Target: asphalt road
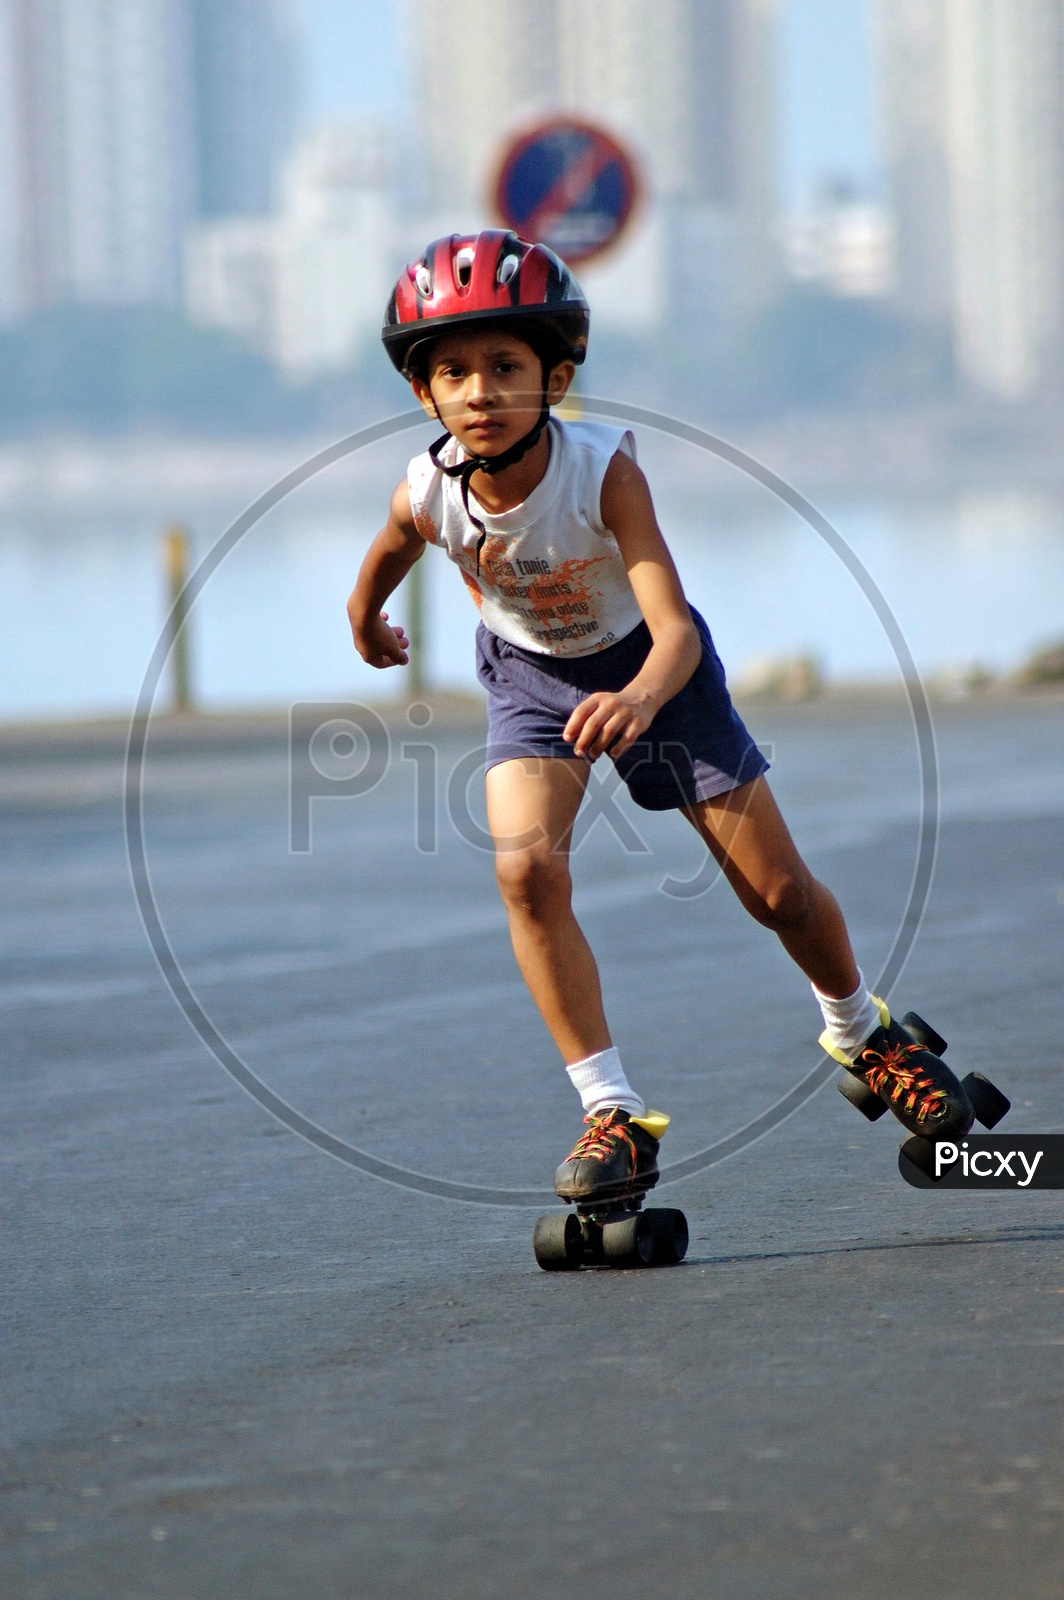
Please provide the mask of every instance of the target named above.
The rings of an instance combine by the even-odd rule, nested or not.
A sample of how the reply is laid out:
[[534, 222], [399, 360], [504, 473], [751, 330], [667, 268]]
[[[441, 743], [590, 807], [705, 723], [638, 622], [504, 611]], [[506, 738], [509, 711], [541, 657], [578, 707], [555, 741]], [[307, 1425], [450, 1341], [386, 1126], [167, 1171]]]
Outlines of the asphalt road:
[[[0, 735], [4, 1072], [3, 1594], [14, 1600], [496, 1600], [500, 1596], [787, 1600], [1043, 1600], [1064, 1595], [1064, 1220], [1058, 1193], [916, 1192], [899, 1179], [893, 1119], [868, 1127], [829, 1085], [767, 1136], [660, 1193], [692, 1220], [689, 1260], [672, 1271], [543, 1275], [530, 1255], [531, 1208], [449, 1202], [369, 1177], [294, 1136], [236, 1086], [195, 1036], [159, 977], [130, 894], [119, 810], [121, 737], [92, 730]], [[476, 1188], [543, 1191], [580, 1125], [577, 1105], [512, 964], [487, 854], [475, 844], [477, 780], [460, 836], [444, 805], [449, 774], [480, 738], [477, 720], [449, 708], [426, 729], [393, 722], [393, 762], [367, 794], [315, 801], [312, 851], [289, 852], [287, 739], [271, 720], [164, 729], [149, 744], [145, 831], [152, 878], [171, 945], [206, 1015], [264, 1085], [338, 1139], [405, 1170]], [[938, 706], [943, 792], [941, 848], [931, 901], [896, 998], [940, 1027], [958, 1064], [990, 1072], [1013, 1097], [1015, 1131], [1064, 1130], [1060, 979], [1064, 905], [1064, 696]], [[679, 820], [624, 808], [627, 824], [599, 819], [577, 855], [578, 902], [604, 968], [608, 1008], [633, 1079], [675, 1119], [662, 1154], [683, 1161], [757, 1117], [817, 1064], [818, 1021], [803, 981], [718, 884], [694, 899], [660, 890], [699, 871], [695, 838]], [[842, 897], [869, 977], [891, 949], [917, 849], [917, 771], [905, 707], [871, 700], [748, 709], [776, 764], [772, 781], [813, 864]], [[432, 851], [431, 784], [418, 807], [402, 740], [436, 744], [438, 843]]]

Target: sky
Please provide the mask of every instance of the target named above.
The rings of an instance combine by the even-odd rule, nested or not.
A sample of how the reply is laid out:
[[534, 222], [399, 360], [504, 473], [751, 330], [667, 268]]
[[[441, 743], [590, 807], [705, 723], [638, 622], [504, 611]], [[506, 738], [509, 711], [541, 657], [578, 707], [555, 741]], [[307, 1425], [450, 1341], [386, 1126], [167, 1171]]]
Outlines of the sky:
[[397, 111], [402, 100], [402, 82], [399, 16], [401, 0], [301, 0], [308, 43], [306, 95], [308, 115], [313, 118], [338, 117], [354, 114], [370, 115]]
[[879, 178], [872, 110], [872, 91], [866, 32], [867, 0], [785, 0], [781, 8], [780, 68], [781, 75], [780, 134], [780, 187], [791, 207], [811, 197], [824, 176], [847, 176], [863, 191], [877, 191]]
[[[826, 176], [846, 176], [865, 192], [877, 187], [877, 168], [865, 26], [866, 0], [781, 0], [779, 138], [779, 178], [781, 195], [790, 209], [814, 197], [819, 182]], [[399, 27], [400, 0], [300, 0], [307, 27], [306, 103], [308, 118], [394, 113], [401, 107], [403, 87]]]

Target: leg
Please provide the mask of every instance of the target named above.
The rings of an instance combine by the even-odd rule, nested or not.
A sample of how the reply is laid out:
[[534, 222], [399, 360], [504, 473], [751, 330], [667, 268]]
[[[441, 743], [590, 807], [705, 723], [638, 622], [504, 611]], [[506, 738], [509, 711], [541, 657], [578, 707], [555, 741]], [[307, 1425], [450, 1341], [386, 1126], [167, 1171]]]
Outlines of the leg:
[[[530, 758], [502, 762], [487, 771], [488, 822], [496, 845], [496, 870], [517, 961], [535, 1002], [581, 1094], [589, 1126], [555, 1176], [556, 1193], [568, 1201], [619, 1201], [628, 1196], [645, 1193], [657, 1180], [656, 1154], [661, 1133], [633, 1121], [626, 1101], [642, 1114], [642, 1103], [629, 1086], [611, 1043], [603, 1009], [597, 963], [572, 911], [569, 851], [572, 829], [586, 786], [589, 768], [583, 761]], [[614, 1057], [606, 1076], [583, 1086], [576, 1074], [603, 1051]]]
[[854, 994], [860, 980], [842, 912], [830, 890], [813, 878], [799, 854], [765, 778], [760, 778], [715, 798], [684, 808], [684, 813], [706, 843], [744, 907], [765, 926], [775, 931], [788, 953], [821, 994], [841, 998]]
[[[827, 1025], [826, 1034], [843, 1053], [825, 1046], [889, 1108], [915, 1137], [903, 1147], [913, 1162], [926, 1160], [926, 1140], [936, 1137], [958, 1138], [971, 1128], [975, 1113], [965, 1085], [959, 1084], [950, 1069], [892, 1018], [875, 1026], [874, 1007], [856, 967], [842, 913], [832, 894], [811, 876], [796, 849], [765, 780], [761, 778], [720, 797], [685, 808], [685, 814], [702, 837], [744, 906], [764, 925], [776, 931], [784, 947], [815, 986]], [[1006, 1098], [992, 1087], [984, 1103], [995, 1121], [1009, 1108]], [[850, 1008], [833, 1004], [851, 999]]]
[[599, 977], [595, 959], [572, 911], [569, 849], [572, 827], [587, 784], [589, 768], [576, 760], [527, 758], [503, 762], [489, 769], [486, 778], [488, 824], [496, 844], [496, 870], [517, 962], [535, 1002], [567, 1065], [608, 1049], [612, 1043], [603, 1010]]

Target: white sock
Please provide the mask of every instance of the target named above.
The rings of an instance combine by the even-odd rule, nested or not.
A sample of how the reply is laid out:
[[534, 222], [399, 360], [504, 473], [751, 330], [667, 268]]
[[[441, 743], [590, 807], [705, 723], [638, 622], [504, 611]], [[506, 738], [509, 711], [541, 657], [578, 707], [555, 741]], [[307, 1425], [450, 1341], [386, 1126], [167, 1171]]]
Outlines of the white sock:
[[619, 1107], [635, 1117], [645, 1113], [645, 1104], [633, 1090], [628, 1082], [616, 1047], [611, 1047], [566, 1067], [566, 1071], [579, 1094], [586, 1114], [594, 1115], [608, 1107]]
[[813, 993], [820, 1007], [826, 1028], [834, 1044], [845, 1054], [853, 1058], [881, 1023], [879, 1010], [865, 984], [863, 976], [859, 971], [859, 985], [851, 996], [839, 999], [826, 996], [813, 987]]

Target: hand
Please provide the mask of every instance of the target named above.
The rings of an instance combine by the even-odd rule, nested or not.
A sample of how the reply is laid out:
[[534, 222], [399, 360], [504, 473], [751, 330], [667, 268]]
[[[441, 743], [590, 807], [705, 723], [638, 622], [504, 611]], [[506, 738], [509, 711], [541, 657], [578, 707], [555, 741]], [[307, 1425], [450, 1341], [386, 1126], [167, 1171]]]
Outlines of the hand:
[[580, 703], [572, 713], [563, 732], [564, 739], [574, 745], [575, 753], [592, 761], [608, 751], [613, 760], [627, 752], [649, 726], [659, 708], [651, 696], [627, 690], [616, 693], [597, 691]]
[[352, 630], [355, 646], [365, 662], [376, 668], [408, 664], [409, 640], [401, 626], [389, 626], [387, 613], [381, 612], [357, 625], [352, 620]]

